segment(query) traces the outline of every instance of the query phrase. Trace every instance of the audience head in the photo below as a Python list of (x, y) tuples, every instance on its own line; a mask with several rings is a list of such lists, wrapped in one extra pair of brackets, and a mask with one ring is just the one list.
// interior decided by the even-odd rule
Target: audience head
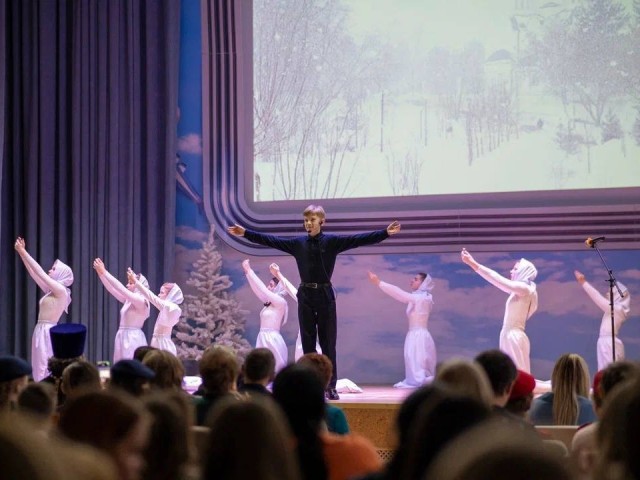
[(297, 362), (300, 365), (307, 367), (316, 372), (325, 388), (326, 389), (329, 385), (332, 375), (333, 369), (333, 365), (330, 359), (325, 354), (311, 353), (302, 355)]
[(20, 412), (28, 416), (39, 426), (47, 430), (52, 426), (57, 405), (57, 397), (55, 389), (51, 384), (41, 382), (37, 383), (29, 383), (19, 395), (17, 405)]
[(452, 359), (446, 361), (439, 366), (436, 373), (436, 381), (447, 386), (452, 393), (463, 396), (472, 398), (487, 406), (493, 405), (493, 394), (490, 383), (484, 370), (478, 363), (464, 359)]
[(210, 413), (206, 422), (211, 431), (203, 460), (203, 480), (229, 480), (242, 478), (260, 480), (295, 480), (300, 479), (298, 464), (294, 455), (294, 443), (285, 416), (276, 404), (269, 397), (263, 396), (240, 402), (228, 399), (220, 402)]
[(24, 360), (18, 357), (8, 355), (4, 355), (0, 357), (0, 412), (3, 410), (13, 408), (21, 391), (27, 386), (32, 370), (31, 366)]
[(303, 365), (293, 364), (282, 369), (277, 375), (273, 383), (273, 396), (282, 409), (289, 422), (292, 431), (297, 441), (297, 455), (302, 475), (307, 480), (323, 479), (327, 478), (327, 468), (324, 460), (322, 444), (319, 435), (323, 422), (325, 411), (324, 385), (315, 371)]
[(490, 382), (494, 398), (493, 404), (502, 407), (507, 403), (513, 384), (517, 376), (517, 369), (512, 359), (505, 353), (499, 350), (489, 350), (479, 354), (475, 359), (485, 371)]
[(151, 352), (152, 351), (159, 350), (155, 347), (154, 347), (147, 345), (142, 345), (144, 346), (137, 347), (134, 352), (133, 357), (134, 359), (139, 361), (142, 362), (147, 353)]
[(463, 434), (448, 445), (432, 465), (425, 478), (429, 480), (482, 480), (486, 479), (499, 480), (570, 480), (574, 478), (565, 459), (548, 449), (534, 436), (511, 424), (499, 421), (494, 421), (479, 425)]
[(525, 417), (531, 406), (533, 398), (533, 394), (536, 384), (535, 378), (528, 373), (521, 370), (518, 370), (517, 376), (510, 394), (509, 399), (505, 407), (510, 412), (522, 417)]
[(129, 359), (117, 361), (111, 368), (109, 387), (122, 389), (132, 395), (137, 396), (141, 396), (148, 389), (150, 381), (154, 378), (155, 374), (152, 370), (137, 360)]
[(238, 359), (234, 351), (227, 347), (216, 345), (205, 350), (199, 363), (199, 369), (202, 380), (202, 385), (207, 395), (220, 395), (231, 392), (236, 390), (236, 384), (240, 369)]
[(69, 398), (76, 396), (81, 392), (91, 390), (101, 390), (101, 381), (98, 369), (91, 363), (84, 360), (80, 360), (72, 363), (63, 370), (61, 388), (66, 397)]
[(604, 370), (600, 370), (595, 373), (593, 378), (592, 387), (592, 405), (593, 403), (595, 413), (599, 416), (603, 398), (600, 386)]
[(155, 373), (154, 377), (150, 380), (151, 387), (163, 390), (171, 389), (182, 390), (182, 384), (185, 373), (185, 369), (181, 361), (174, 355), (168, 351), (156, 349), (147, 353), (144, 357), (143, 364), (149, 368)]
[(635, 372), (633, 376), (619, 383), (605, 398), (603, 410), (597, 430), (597, 443), (599, 447), (599, 455), (598, 464), (593, 478), (605, 480), (627, 480), (640, 478), (640, 430), (638, 426), (640, 422), (640, 376)]
[(557, 361), (553, 369), (551, 381), (553, 394), (553, 417), (555, 425), (572, 425), (576, 424), (579, 413), (579, 405), (577, 397), (580, 396), (587, 397), (589, 389), (589, 381), (590, 375), (585, 361), (580, 355), (574, 354), (564, 354)]
[(272, 381), (275, 376), (275, 359), (273, 354), (268, 348), (255, 348), (248, 353), (243, 366), (244, 379), (245, 383), (261, 383), (266, 384)]
[(84, 352), (87, 330), (86, 326), (78, 323), (61, 323), (52, 327), (49, 332), (50, 334), (53, 356), (48, 359), (48, 369), (54, 379), (60, 380), (64, 369), (72, 363), (81, 359)]
[(111, 391), (92, 391), (69, 400), (61, 412), (58, 428), (69, 439), (90, 445), (106, 453), (116, 464), (120, 480), (135, 480), (140, 479), (145, 465), (144, 452), (147, 442), (149, 423), (147, 414), (138, 400), (123, 392)]

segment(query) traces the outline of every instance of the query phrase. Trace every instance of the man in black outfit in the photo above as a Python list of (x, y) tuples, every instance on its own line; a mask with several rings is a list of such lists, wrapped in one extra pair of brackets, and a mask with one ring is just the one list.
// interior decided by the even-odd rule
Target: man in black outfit
[(303, 211), (304, 225), (307, 235), (293, 238), (286, 238), (263, 234), (249, 230), (237, 224), (228, 228), (229, 233), (238, 236), (243, 236), (249, 241), (279, 250), (292, 255), (296, 260), (301, 281), (297, 294), (298, 302), (298, 313), (303, 351), (307, 353), (315, 352), (316, 334), (323, 353), (333, 362), (333, 372), (327, 393), (328, 398), (332, 400), (340, 399), (335, 389), (337, 377), (336, 352), (337, 321), (335, 295), (330, 281), (338, 254), (350, 249), (378, 243), (399, 232), (401, 225), (396, 220), (385, 229), (356, 235), (340, 236), (322, 233), (322, 227), (325, 221), (325, 212), (321, 206), (311, 205)]

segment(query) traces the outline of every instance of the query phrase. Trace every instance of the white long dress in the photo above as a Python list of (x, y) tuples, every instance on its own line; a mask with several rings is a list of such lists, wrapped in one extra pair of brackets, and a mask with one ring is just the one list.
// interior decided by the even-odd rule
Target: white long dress
[[(283, 286), (287, 294), (297, 302), (297, 290), (289, 280), (280, 272), (280, 282)], [(302, 346), (300, 329), (298, 329), (294, 352), (294, 356), (296, 363), (304, 354)], [(316, 352), (319, 354), (323, 354), (317, 338), (316, 339)]]
[[(134, 292), (129, 290), (106, 270), (99, 278), (105, 287), (119, 302), (123, 303), (120, 313), (120, 319), (119, 328), (116, 334), (114, 345), (113, 364), (122, 359), (132, 359), (135, 351), (138, 347), (147, 345), (147, 341), (144, 333), (141, 328), (150, 314), (150, 305), (148, 300), (144, 296), (138, 286)], [(139, 280), (144, 286), (148, 288), (148, 283), (145, 277), (140, 275)]]
[(431, 277), (427, 276), (418, 289), (412, 292), (407, 292), (391, 284), (381, 281), (379, 286), (382, 291), (396, 300), (407, 304), (406, 313), (409, 325), (409, 329), (406, 335), (404, 345), (405, 379), (395, 384), (395, 388), (411, 388), (418, 387), (433, 380), (437, 358), (435, 343), (428, 329), (428, 321), (433, 305), (433, 300), (430, 291), (432, 287)]
[(270, 291), (258, 277), (252, 269), (245, 275), (253, 292), (264, 305), (260, 313), (260, 330), (257, 336), (256, 343), (256, 348), (267, 348), (273, 353), (275, 360), (275, 370), (277, 372), (287, 365), (288, 359), (288, 354), (287, 347), (280, 332), (281, 327), (286, 323), (288, 315), (288, 306), (287, 302), (283, 297), (286, 293), (282, 285), (278, 283), (274, 291)]
[(514, 279), (507, 279), (491, 269), (481, 265), (476, 272), (494, 286), (509, 294), (506, 302), (502, 329), (500, 333), (499, 348), (510, 356), (518, 369), (528, 373), (531, 373), (530, 360), (530, 341), (525, 332), (526, 322), (538, 308), (538, 298), (536, 285), (533, 281), (537, 275), (537, 271), (531, 262), (521, 258)]
[(156, 348), (167, 351), (177, 356), (177, 350), (175, 345), (171, 338), (172, 329), (179, 321), (182, 311), (179, 306), (183, 301), (184, 298), (181, 290), (177, 284), (174, 284), (165, 299), (161, 299), (147, 288), (138, 279), (135, 284), (140, 290), (159, 311), (150, 345)]
[[(598, 371), (606, 368), (613, 360), (611, 321), (611, 315), (609, 301), (608, 297), (603, 295), (594, 287), (587, 280), (581, 285), (591, 299), (603, 312), (597, 345), (597, 349)], [(625, 357), (624, 344), (618, 337), (619, 330), (630, 314), (630, 304), (631, 298), (628, 290), (622, 283), (617, 282), (620, 289), (625, 297), (621, 297), (616, 288), (614, 288), (614, 327), (616, 351), (616, 361), (624, 360)]]
[(73, 273), (70, 267), (59, 260), (54, 261), (51, 276), (45, 272), (39, 264), (25, 251), (21, 257), (29, 274), (36, 283), (45, 294), (39, 301), (38, 321), (33, 331), (31, 349), (32, 374), (35, 381), (39, 381), (48, 376), (48, 359), (54, 355), (49, 331), (59, 320), (63, 313), (68, 311), (68, 307), (71, 301), (69, 286), (73, 283)]

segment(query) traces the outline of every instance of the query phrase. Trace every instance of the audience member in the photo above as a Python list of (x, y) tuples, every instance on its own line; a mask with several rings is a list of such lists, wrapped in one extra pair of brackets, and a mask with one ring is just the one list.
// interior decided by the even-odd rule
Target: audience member
[(294, 364), (286, 367), (278, 373), (273, 384), (273, 395), (287, 417), (295, 439), (296, 452), (303, 478), (307, 480), (346, 480), (353, 477), (366, 474), (380, 469), (381, 461), (370, 441), (356, 434), (337, 435), (322, 431), (325, 408), (324, 386), (317, 373), (305, 366)]
[(577, 354), (564, 354), (557, 360), (552, 373), (552, 391), (548, 392), (533, 400), (529, 415), (531, 422), (535, 425), (581, 425), (595, 420), (595, 414), (588, 398), (589, 380), (589, 372), (585, 360)]
[(157, 348), (149, 345), (144, 345), (146, 346), (141, 346), (136, 348), (133, 355), (133, 359), (137, 360), (141, 362), (142, 362), (147, 353), (151, 352), (152, 351), (158, 350)]
[(523, 418), (527, 418), (534, 396), (534, 391), (536, 384), (535, 378), (528, 373), (518, 369), (516, 380), (511, 391), (507, 404), (505, 405), (505, 409), (513, 414)]
[(169, 351), (156, 349), (146, 353), (142, 361), (142, 363), (153, 371), (155, 375), (150, 381), (151, 388), (162, 390), (173, 390), (182, 391), (183, 379), (185, 375), (185, 369), (181, 361)]
[(14, 409), (20, 393), (28, 384), (32, 369), (31, 365), (24, 360), (18, 357), (8, 355), (0, 356), (0, 412)]
[[(300, 357), (297, 363), (308, 367), (316, 372), (325, 387), (325, 391), (328, 389), (333, 370), (333, 366), (330, 359), (326, 355), (315, 353), (308, 353)], [(329, 432), (343, 435), (349, 433), (349, 427), (348, 422), (343, 410), (335, 405), (325, 402), (325, 426)]]
[(240, 402), (229, 399), (221, 400), (211, 411), (206, 423), (210, 430), (210, 434), (202, 464), (202, 480), (233, 480), (240, 479), (263, 480), (301, 480), (300, 472), (294, 452), (295, 447), (291, 440), (292, 436), (285, 417), (277, 405), (267, 395), (256, 395), (246, 401)]
[(205, 350), (199, 363), (199, 369), (202, 380), (201, 391), (201, 396), (197, 396), (195, 400), (196, 410), (196, 425), (203, 425), (209, 411), (219, 400), (228, 396), (234, 397), (238, 397), (237, 386), (237, 379), (240, 372), (239, 362), (235, 353), (230, 348), (223, 346), (215, 345), (209, 347)]
[(79, 360), (68, 365), (64, 370), (62, 376), (61, 390), (67, 399), (75, 397), (81, 393), (87, 391), (93, 391), (100, 390), (102, 387), (99, 370), (92, 364), (84, 360)]
[(29, 417), (37, 430), (47, 435), (56, 422), (57, 418), (56, 416), (57, 398), (55, 389), (52, 385), (42, 382), (28, 384), (23, 390), (18, 397), (18, 411)]
[(489, 350), (481, 353), (475, 359), (480, 365), (486, 373), (490, 383), (493, 394), (493, 399), (492, 403), (494, 410), (500, 413), (507, 413), (504, 407), (508, 401), (514, 383), (517, 377), (517, 369), (512, 359), (505, 353), (499, 350)]
[(133, 359), (125, 359), (117, 362), (111, 367), (109, 387), (111, 389), (115, 388), (123, 390), (132, 395), (138, 397), (142, 395), (148, 391), (150, 387), (150, 381), (154, 378), (155, 374), (152, 370), (137, 360)]
[(482, 367), (476, 362), (458, 358), (447, 360), (438, 367), (435, 379), (441, 384), (446, 385), (451, 392), (456, 394), (474, 399), (490, 408), (493, 403), (493, 395), (488, 377)]
[(242, 370), (244, 380), (242, 385), (240, 391), (251, 395), (256, 394), (261, 395), (271, 395), (267, 387), (273, 380), (275, 376), (275, 358), (270, 349), (262, 347), (263, 348), (256, 348), (250, 351), (245, 360)]

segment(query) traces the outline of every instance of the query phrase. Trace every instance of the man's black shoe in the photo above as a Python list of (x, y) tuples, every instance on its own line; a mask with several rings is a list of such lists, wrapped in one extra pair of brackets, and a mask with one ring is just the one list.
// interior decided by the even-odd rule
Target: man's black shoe
[(329, 400), (339, 400), (340, 398), (335, 388), (330, 388), (325, 392), (326, 394), (326, 398)]

